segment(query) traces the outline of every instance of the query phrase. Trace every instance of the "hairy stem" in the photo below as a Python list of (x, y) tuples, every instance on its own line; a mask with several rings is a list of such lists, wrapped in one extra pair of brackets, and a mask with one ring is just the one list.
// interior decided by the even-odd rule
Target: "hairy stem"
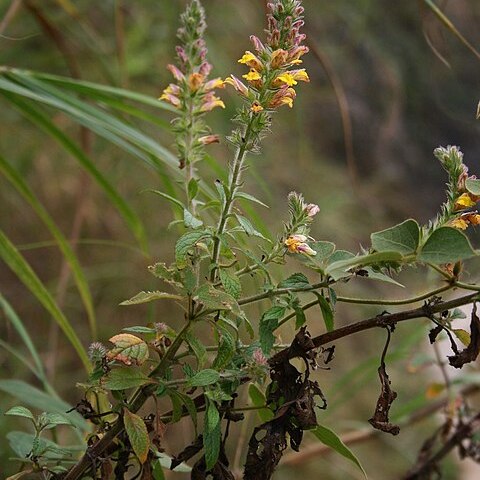
[(228, 190), (225, 196), (226, 196), (217, 228), (215, 233), (212, 258), (212, 268), (210, 276), (210, 281), (213, 282), (216, 280), (217, 272), (217, 264), (219, 260), (221, 237), (225, 230), (229, 216), (230, 216), (236, 192), (240, 185), (240, 180), (244, 162), (252, 133), (252, 125), (255, 118), (251, 114), (250, 121), (246, 127), (242, 144), (238, 149), (231, 167), (230, 170)]

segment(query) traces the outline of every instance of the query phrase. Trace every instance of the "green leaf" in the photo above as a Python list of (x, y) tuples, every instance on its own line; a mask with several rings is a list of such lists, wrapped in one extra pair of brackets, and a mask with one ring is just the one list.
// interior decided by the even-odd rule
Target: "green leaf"
[(142, 326), (133, 326), (129, 327), (126, 327), (121, 330), (130, 333), (144, 334), (149, 335), (153, 335), (157, 333), (157, 329), (148, 327)]
[(310, 244), (310, 246), (313, 250), (317, 252), (316, 256), (311, 258), (316, 262), (320, 262), (326, 259), (331, 256), (334, 252), (336, 247), (334, 243), (326, 241), (318, 241)]
[(201, 341), (195, 335), (188, 331), (184, 336), (185, 340), (194, 354), (197, 360), (199, 367), (202, 367), (205, 362), (207, 354), (205, 347)]
[(239, 223), (242, 228), (248, 236), (254, 236), (267, 240), (266, 237), (259, 232), (254, 228), (252, 224), (247, 218), (237, 214), (235, 214), (235, 216)]
[(310, 286), (308, 278), (302, 273), (295, 273), (289, 277), (278, 284), (278, 288), (289, 288), (293, 289), (300, 288), (306, 288)]
[(145, 341), (138, 337), (127, 333), (121, 333), (110, 338), (109, 341), (115, 345), (107, 354), (107, 360), (115, 360), (123, 363), (128, 366), (132, 364), (141, 365), (149, 358), (149, 353), (148, 346)]
[(379, 252), (371, 254), (355, 256), (355, 257), (344, 260), (336, 261), (328, 265), (326, 272), (335, 279), (341, 278), (347, 270), (357, 266), (364, 266), (377, 264), (385, 262), (401, 262), (403, 257), (399, 252), (389, 251), (385, 252)]
[(379, 232), (372, 233), (371, 238), (372, 248), (379, 252), (389, 252), (391, 251), (400, 253), (404, 255), (416, 252), (419, 243), (420, 233), (420, 229), (418, 224), (414, 219), (409, 219), (397, 225)]
[(295, 329), (297, 330), (305, 324), (306, 320), (306, 316), (304, 310), (299, 306), (298, 306), (294, 308), (295, 316), (296, 316)]
[(269, 208), (269, 206), (262, 202), (258, 199), (255, 197), (244, 192), (239, 192), (234, 196), (237, 198), (239, 198), (247, 200), (258, 204), (266, 208)]
[(467, 178), (465, 182), (465, 186), (468, 191), (472, 194), (476, 196), (480, 196), (480, 179)]
[(151, 383), (155, 383), (154, 381), (139, 370), (126, 368), (117, 368), (111, 370), (108, 374), (104, 384), (105, 388), (113, 391), (124, 390), (140, 386)]
[(217, 462), (220, 450), (221, 436), (221, 431), (220, 416), (218, 411), (214, 402), (208, 400), (207, 405), (204, 422), (204, 434), (203, 439), (205, 455), (206, 469), (207, 471), (212, 469)]
[(337, 435), (336, 433), (326, 427), (319, 425), (315, 429), (311, 431), (316, 437), (321, 442), (349, 460), (354, 463), (367, 479), (367, 476), (365, 471), (357, 458), (353, 453), (342, 441)]
[(315, 292), (314, 292), (318, 300), (322, 313), (327, 332), (330, 332), (334, 330), (334, 315), (330, 303), (321, 295)]
[(0, 256), (4, 261), (43, 306), (52, 316), (60, 327), (82, 361), (88, 373), (91, 369), (91, 365), (87, 354), (73, 327), (60, 309), (52, 296), (24, 258), (4, 234), (1, 230), (0, 233)]
[[(248, 393), (253, 406), (258, 407), (264, 407), (266, 404), (266, 399), (264, 394), (255, 383), (249, 383)], [(269, 421), (273, 419), (274, 415), (273, 411), (268, 408), (259, 408), (257, 411), (258, 416), (263, 423)]]
[(259, 339), (262, 350), (264, 354), (268, 355), (270, 352), (275, 342), (275, 337), (273, 333), (276, 328), (277, 328), (279, 319), (280, 319), (284, 316), (286, 309), (285, 307), (273, 306), (263, 314), (260, 322), (259, 331)]
[(217, 383), (220, 379), (220, 375), (218, 371), (211, 369), (206, 369), (199, 372), (189, 379), (188, 380), (188, 385), (195, 387), (201, 387)]
[(31, 411), (25, 407), (21, 406), (14, 406), (4, 413), (4, 415), (17, 416), (18, 416), (30, 419), (30, 420), (34, 421), (34, 417)]
[(195, 229), (200, 227), (203, 226), (203, 221), (200, 220), (193, 216), (191, 212), (190, 212), (186, 209), (184, 209), (184, 224), (186, 228), (190, 228)]
[(419, 260), (428, 263), (440, 264), (451, 263), (476, 256), (476, 254), (471, 245), (467, 237), (457, 229), (449, 227), (440, 227), (432, 232), (426, 241), (422, 248), (419, 256)]
[(236, 342), (235, 338), (227, 328), (221, 326), (220, 322), (218, 322), (217, 327), (221, 334), (221, 338), (219, 344), (217, 354), (212, 364), (213, 367), (218, 370), (222, 369), (228, 366), (228, 365), (234, 356), (236, 351)]
[(196, 292), (194, 299), (202, 303), (207, 308), (217, 310), (229, 310), (235, 313), (239, 314), (240, 310), (239, 306), (235, 298), (227, 293), (217, 289), (209, 285), (205, 284), (200, 287)]
[(31, 206), (55, 239), (65, 259), (69, 266), (88, 315), (92, 337), (95, 338), (97, 328), (92, 298), (88, 284), (80, 265), (78, 259), (67, 240), (54, 221), (17, 171), (0, 155), (0, 172), (14, 185), (17, 190)]
[[(0, 381), (0, 390), (20, 400), (24, 403), (39, 410), (62, 414), (71, 409), (71, 405), (59, 398), (44, 392), (20, 380), (5, 379)], [(80, 416), (76, 411), (68, 413), (68, 418), (72, 424), (84, 431), (89, 431), (90, 427), (87, 421)]]
[(162, 299), (170, 299), (179, 300), (179, 301), (184, 299), (184, 297), (177, 295), (164, 292), (156, 291), (142, 291), (130, 299), (120, 303), (121, 306), (135, 305), (149, 302)]
[(198, 193), (199, 189), (199, 183), (197, 179), (193, 178), (191, 178), (189, 182), (187, 187), (188, 197), (191, 200), (195, 199)]
[(220, 269), (219, 272), (220, 279), (224, 288), (227, 293), (237, 300), (241, 296), (242, 290), (241, 282), (238, 277), (235, 273), (231, 274), (228, 270), (224, 269)]
[(173, 204), (177, 206), (182, 210), (186, 208), (184, 204), (179, 200), (176, 198), (161, 191), (153, 189), (145, 189), (147, 190), (143, 190), (143, 192), (150, 192), (160, 196), (166, 199)]
[(126, 407), (122, 410), (124, 411), (123, 420), (127, 435), (134, 452), (141, 464), (145, 463), (147, 459), (150, 446), (150, 441), (146, 425), (142, 418), (131, 412)]
[(369, 267), (365, 267), (365, 269), (364, 269), (368, 274), (368, 276), (364, 277), (358, 277), (360, 278), (364, 278), (373, 280), (384, 281), (382, 282), (393, 284), (401, 287), (404, 288), (404, 285), (401, 284), (389, 276), (385, 274), (378, 272), (374, 271), (373, 269)]
[[(170, 470), (171, 465), (172, 461), (172, 458), (166, 454), (162, 452), (157, 452), (156, 455), (159, 458), (158, 463), (164, 468), (168, 470)], [(182, 463), (173, 469), (174, 472), (183, 473), (190, 473), (193, 469), (183, 461)]]
[(72, 424), (66, 416), (61, 414), (55, 413), (50, 413), (44, 412), (38, 417), (38, 421), (37, 421), (39, 428), (44, 429), (50, 429), (54, 428), (59, 425), (68, 425), (72, 426)]
[(452, 329), (452, 331), (455, 335), (462, 343), (464, 345), (467, 347), (469, 346), (471, 342), (471, 338), (470, 333), (463, 329)]
[(175, 255), (177, 267), (181, 270), (187, 266), (187, 262), (188, 252), (202, 239), (210, 235), (207, 231), (191, 231), (193, 232), (188, 232), (178, 239), (175, 248)]

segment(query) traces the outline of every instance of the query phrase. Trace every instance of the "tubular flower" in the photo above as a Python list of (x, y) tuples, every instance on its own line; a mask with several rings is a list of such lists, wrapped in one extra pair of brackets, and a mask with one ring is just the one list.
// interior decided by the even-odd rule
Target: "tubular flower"
[[(204, 158), (203, 146), (215, 142), (210, 134), (210, 130), (203, 119), (203, 114), (218, 107), (225, 108), (223, 101), (215, 95), (215, 90), (224, 87), (224, 83), (221, 78), (207, 79), (213, 67), (207, 60), (207, 49), (203, 36), (206, 28), (205, 13), (199, 0), (190, 0), (185, 11), (181, 16), (181, 26), (177, 31), (177, 36), (180, 41), (180, 45), (176, 47), (177, 59), (177, 65), (169, 64), (167, 68), (176, 80), (165, 88), (159, 99), (169, 103), (178, 109), (178, 117), (172, 121), (176, 140), (176, 146), (180, 160), (180, 168), (191, 166)], [(190, 168), (187, 175), (193, 175), (194, 169)]]
[(261, 62), (252, 52), (248, 51), (246, 51), (244, 55), (238, 61), (238, 63), (245, 64), (251, 68), (259, 72), (263, 71), (263, 66)]
[(296, 96), (296, 93), (294, 89), (286, 86), (276, 92), (271, 100), (269, 104), (269, 108), (275, 108), (279, 107), (283, 105), (288, 105), (291, 109), (293, 106), (293, 102)]
[(252, 112), (257, 113), (258, 113), (264, 110), (264, 109), (261, 104), (257, 101), (255, 101), (252, 105), (250, 109)]
[[(248, 86), (244, 88), (239, 85), (233, 76), (224, 82), (231, 85), (244, 97), (248, 99), (248, 112), (259, 113), (252, 106), (252, 100), (257, 102), (265, 108), (274, 109), (284, 105), (291, 107), (296, 96), (295, 91), (291, 88), (301, 82), (309, 82), (309, 78), (305, 69), (291, 69), (302, 62), (301, 57), (308, 52), (308, 48), (302, 44), (306, 37), (300, 30), (303, 26), (303, 8), (300, 0), (275, 0), (267, 4), (267, 38), (264, 45), (255, 35), (250, 37), (255, 53), (247, 50), (238, 62), (249, 67), (250, 71), (242, 76), (248, 82)], [(269, 111), (262, 113), (268, 119)]]
[(455, 204), (455, 210), (463, 210), (461, 209), (469, 208), (475, 206), (476, 202), (469, 193), (463, 193), (461, 196), (456, 199)]
[(477, 212), (467, 213), (463, 214), (450, 222), (450, 226), (458, 229), (465, 230), (470, 225), (476, 226), (480, 225), (480, 214)]
[(243, 82), (233, 75), (229, 76), (231, 77), (227, 77), (224, 81), (224, 84), (232, 85), (235, 89), (238, 92), (243, 96), (248, 97), (249, 92), (248, 88)]
[(314, 204), (309, 204), (305, 207), (305, 211), (308, 217), (313, 217), (319, 213), (320, 209), (318, 205)]
[(213, 135), (208, 135), (200, 137), (198, 140), (201, 144), (206, 145), (208, 145), (214, 143), (220, 143), (220, 139), (219, 135), (215, 134), (211, 134)]
[(314, 256), (318, 253), (312, 249), (306, 242), (308, 238), (307, 236), (299, 234), (295, 234), (288, 237), (284, 242), (285, 245), (290, 253), (301, 253), (305, 254), (309, 256)]

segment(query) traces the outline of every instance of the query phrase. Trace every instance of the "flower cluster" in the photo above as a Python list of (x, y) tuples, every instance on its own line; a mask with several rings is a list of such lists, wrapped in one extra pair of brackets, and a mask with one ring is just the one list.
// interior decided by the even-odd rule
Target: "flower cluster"
[(443, 209), (443, 216), (448, 225), (459, 229), (464, 230), (470, 225), (480, 225), (480, 214), (476, 211), (468, 210), (475, 206), (480, 199), (478, 194), (480, 191), (480, 181), (473, 175), (469, 175), (468, 168), (463, 162), (463, 154), (456, 146), (449, 146), (436, 149), (434, 153), (440, 161), (442, 165), (449, 175), (448, 190), (447, 189), (448, 200)]
[(224, 102), (216, 96), (215, 89), (225, 87), (222, 78), (207, 79), (213, 67), (206, 59), (207, 50), (203, 36), (206, 27), (204, 10), (198, 0), (193, 0), (181, 17), (181, 26), (178, 30), (177, 34), (181, 44), (176, 47), (178, 66), (172, 64), (166, 65), (176, 82), (170, 84), (164, 90), (159, 99), (171, 104), (181, 112), (179, 117), (173, 121), (173, 129), (177, 138), (176, 143), (180, 158), (180, 168), (193, 163), (203, 157), (203, 146), (212, 143), (219, 143), (219, 135), (212, 135), (201, 119), (201, 115), (218, 107), (225, 108)]
[(315, 256), (316, 252), (306, 243), (310, 237), (308, 236), (311, 224), (315, 215), (320, 211), (318, 205), (314, 204), (306, 204), (302, 195), (292, 191), (288, 196), (290, 220), (285, 226), (284, 231), (284, 244), (289, 253), (300, 253), (311, 256)]
[(296, 67), (302, 63), (301, 57), (308, 52), (308, 47), (301, 44), (307, 37), (299, 31), (304, 24), (303, 17), (304, 10), (299, 0), (279, 0), (268, 4), (268, 26), (266, 43), (264, 44), (255, 36), (250, 36), (255, 52), (248, 51), (237, 61), (249, 67), (249, 72), (243, 75), (247, 84), (233, 75), (226, 79), (225, 83), (232, 85), (239, 94), (245, 98), (251, 112), (257, 114), (265, 110), (273, 110), (283, 105), (292, 106), (297, 93), (293, 87), (301, 81), (308, 82), (309, 78), (305, 69)]

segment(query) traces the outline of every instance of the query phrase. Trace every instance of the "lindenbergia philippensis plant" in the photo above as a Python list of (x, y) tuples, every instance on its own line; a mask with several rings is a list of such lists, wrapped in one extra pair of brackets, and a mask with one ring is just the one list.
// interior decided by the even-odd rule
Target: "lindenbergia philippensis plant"
[[(251, 35), (252, 50), (247, 50), (238, 62), (249, 69), (239, 78), (231, 74), (225, 80), (208, 78), (211, 70), (203, 35), (206, 26), (203, 8), (198, 0), (192, 0), (181, 18), (176, 65), (167, 65), (174, 78), (159, 99), (175, 106), (177, 114), (172, 123), (180, 167), (184, 173), (184, 201), (161, 194), (184, 209), (184, 232), (174, 245), (175, 262), (170, 265), (159, 262), (148, 268), (166, 289), (140, 292), (122, 305), (133, 305), (159, 300), (178, 303), (184, 311), (181, 327), (174, 331), (171, 321), (129, 327), (111, 337), (109, 348), (97, 342), (89, 348), (93, 371), (83, 387), (85, 393), (75, 409), (94, 424), (85, 454), (65, 473), (54, 473), (40, 453), (31, 456), (35, 469), (58, 479), (99, 478), (163, 478), (162, 468), (191, 470), (191, 479), (233, 479), (235, 468), (228, 453), (235, 449), (235, 438), (229, 437), (233, 423), (244, 421), (244, 411), (257, 409), (263, 421), (251, 431), (242, 474), (246, 480), (270, 480), (288, 445), (298, 452), (306, 430), (362, 468), (356, 458), (330, 429), (319, 425), (316, 408), (327, 409), (327, 398), (318, 382), (311, 379), (311, 371), (328, 364), (334, 375), (333, 342), (367, 329), (377, 328), (386, 330), (386, 346), (379, 355), (380, 392), (370, 423), (375, 428), (394, 435), (401, 429), (389, 419), (389, 410), (396, 397), (386, 370), (386, 357), (391, 335), (401, 335), (403, 321), (426, 318), (433, 324), (429, 337), (432, 344), (443, 332), (449, 336), (453, 352), (447, 361), (457, 369), (476, 360), (480, 347), (480, 324), (475, 308), (480, 285), (464, 282), (464, 261), (477, 255), (462, 230), (480, 223), (475, 206), (480, 198), (480, 181), (469, 174), (458, 147), (438, 148), (434, 153), (448, 174), (447, 199), (436, 219), (424, 226), (412, 219), (371, 235), (371, 246), (355, 254), (338, 248), (326, 239), (316, 240), (309, 235), (312, 222), (319, 217), (320, 208), (293, 191), (287, 198), (289, 213), (274, 241), (265, 238), (239, 208), (238, 200), (262, 203), (245, 191), (245, 174), (251, 154), (259, 154), (262, 141), (270, 130), (275, 111), (283, 106), (293, 108), (299, 82), (310, 81), (301, 59), (308, 51), (302, 31), (304, 10), (299, 0), (277, 0), (268, 4), (268, 26), (265, 42)], [(215, 90), (231, 86), (242, 101), (233, 120), (236, 126), (228, 139), (234, 149), (226, 182), (215, 181), (216, 200), (206, 200), (199, 187), (201, 166), (208, 145), (221, 139), (207, 127), (205, 116), (216, 107), (225, 107)], [(479, 459), (479, 445), (475, 435), (480, 415), (457, 399), (448, 415), (438, 449), (424, 450), (406, 478), (429, 478), (445, 454), (457, 446), (463, 455)], [(439, 278), (435, 289), (402, 300), (342, 297), (342, 287), (363, 278), (391, 283), (403, 268), (420, 265), (432, 270)], [(342, 303), (378, 305), (378, 316), (340, 327), (335, 324), (336, 309)], [(190, 417), (192, 436), (181, 452), (165, 452), (162, 439), (169, 425), (184, 420)], [(307, 310), (320, 306), (326, 332), (313, 338), (308, 331)], [(459, 306), (474, 304), (469, 332), (454, 327)], [(283, 345), (278, 343), (277, 332), (287, 321), (295, 325), (295, 337)], [(274, 278), (279, 264), (297, 264), (302, 271), (281, 279)], [(252, 403), (239, 402), (238, 393), (247, 388)], [(155, 407), (167, 398), (173, 407), (163, 412)], [(209, 344), (204, 344), (199, 334), (203, 329), (211, 332)], [(383, 310), (387, 306), (412, 306), (389, 314)], [(262, 301), (263, 314), (259, 316), (249, 306)], [(463, 290), (468, 293), (445, 298), (447, 292)], [(301, 359), (301, 368), (289, 362), (294, 358)]]

